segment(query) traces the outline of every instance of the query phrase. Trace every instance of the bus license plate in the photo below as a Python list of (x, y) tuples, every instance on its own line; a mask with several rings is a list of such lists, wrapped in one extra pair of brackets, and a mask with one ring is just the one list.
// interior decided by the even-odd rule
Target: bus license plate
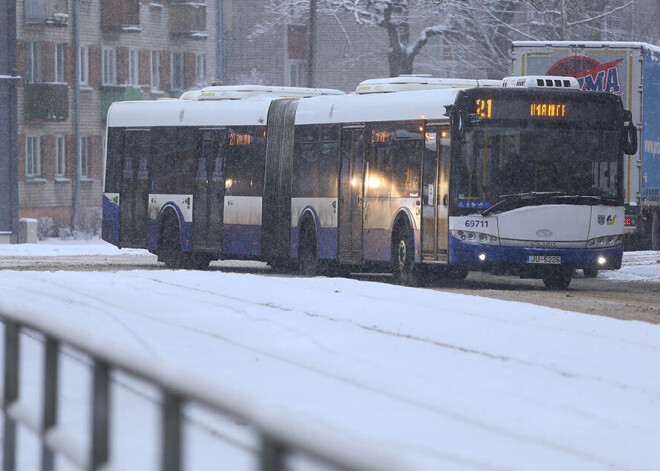
[(561, 256), (549, 256), (551, 255), (539, 256), (526, 256), (526, 263), (537, 264), (561, 264)]

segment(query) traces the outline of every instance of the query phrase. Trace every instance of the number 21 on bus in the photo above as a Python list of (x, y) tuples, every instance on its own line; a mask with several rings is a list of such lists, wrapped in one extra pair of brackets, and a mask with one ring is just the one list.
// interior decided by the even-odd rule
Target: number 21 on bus
[(476, 99), (476, 107), (477, 105), (476, 113), (478, 114), (483, 118), (489, 119), (492, 118), (492, 99), (486, 99), (488, 100), (480, 99)]

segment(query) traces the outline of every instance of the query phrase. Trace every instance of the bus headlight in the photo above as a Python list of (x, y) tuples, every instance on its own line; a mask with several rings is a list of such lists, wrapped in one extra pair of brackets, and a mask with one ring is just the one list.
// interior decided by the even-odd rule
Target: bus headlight
[(615, 247), (620, 245), (623, 241), (623, 235), (612, 235), (608, 236), (605, 236), (587, 240), (587, 248), (594, 248)]
[(603, 264), (604, 266), (607, 262), (607, 259), (605, 257), (601, 256), (600, 255), (597, 259), (597, 263), (602, 266)]
[(459, 230), (451, 230), (451, 235), (455, 238), (462, 242), (469, 243), (467, 244), (482, 245), (498, 246), (500, 245), (498, 236), (481, 233), (469, 231)]

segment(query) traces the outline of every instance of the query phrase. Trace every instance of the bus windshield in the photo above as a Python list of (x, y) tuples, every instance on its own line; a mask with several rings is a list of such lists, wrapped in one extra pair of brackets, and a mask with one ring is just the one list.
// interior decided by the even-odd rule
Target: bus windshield
[(602, 198), (618, 203), (622, 202), (619, 148), (620, 132), (615, 130), (594, 130), (565, 127), (539, 129), (535, 128), (490, 127), (484, 128), (475, 126), (467, 130), (459, 151), (452, 162), (453, 196), (452, 200), (458, 208), (473, 209), (487, 209), (508, 196), (532, 193), (553, 193), (570, 196), (589, 196)]

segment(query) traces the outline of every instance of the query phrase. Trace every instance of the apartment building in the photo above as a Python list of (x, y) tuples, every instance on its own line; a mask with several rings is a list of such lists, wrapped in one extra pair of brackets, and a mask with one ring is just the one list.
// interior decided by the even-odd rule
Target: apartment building
[[(22, 79), (18, 88), (19, 137), (18, 168), (20, 217), (54, 220), (55, 226), (65, 227), (71, 223), (73, 207), (77, 206), (77, 222), (80, 227), (93, 229), (100, 222), (105, 118), (110, 104), (115, 101), (177, 97), (185, 90), (210, 84), (217, 77), (218, 27), (218, 1), (161, 0), (154, 2), (147, 0), (17, 0), (17, 42), (18, 72)], [(75, 47), (74, 15), (76, 10), (76, 1), (79, 14), (79, 48)], [(79, 104), (79, 126), (75, 124), (76, 96)], [(76, 155), (76, 135), (80, 159)], [(79, 180), (77, 167), (80, 161)]]
[[(54, 221), (55, 228), (70, 226), (74, 206), (79, 228), (93, 229), (100, 223), (105, 117), (110, 104), (116, 101), (178, 97), (186, 90), (205, 86), (219, 80), (225, 84), (261, 84), (291, 86), (307, 86), (308, 18), (291, 15), (265, 32), (257, 33), (257, 26), (267, 20), (264, 16), (267, 0), (17, 0), (17, 49), (19, 74), (22, 78), (18, 88), (19, 116), (19, 216)], [(349, 15), (338, 12), (336, 16), (318, 15), (314, 86), (352, 91), (361, 80), (388, 75), (387, 38), (384, 29), (359, 26)], [(76, 51), (74, 24), (76, 1), (79, 14), (79, 46)], [(76, 142), (80, 153), (80, 180), (77, 171)], [(79, 126), (75, 124), (76, 96), (79, 104)]]

